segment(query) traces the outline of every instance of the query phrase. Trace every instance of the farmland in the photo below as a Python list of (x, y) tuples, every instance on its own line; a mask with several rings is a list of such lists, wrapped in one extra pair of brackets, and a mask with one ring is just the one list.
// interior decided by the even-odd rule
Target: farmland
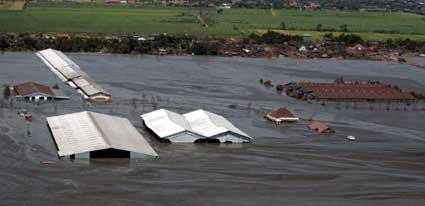
[(25, 1), (22, 0), (18, 0), (13, 2), (12, 1), (2, 2), (0, 5), (0, 11), (21, 11), (23, 10), (25, 5)]
[[(402, 38), (423, 39), (425, 34), (425, 16), (403, 13), (379, 13), (357, 12), (341, 12), (324, 10), (320, 11), (302, 11), (282, 9), (271, 11), (267, 9), (226, 9), (219, 13), (217, 9), (209, 9), (207, 15), (203, 17), (208, 24), (208, 28), (201, 27), (196, 17), (198, 11), (194, 8), (148, 7), (138, 7), (122, 5), (85, 4), (37, 3), (30, 3), (23, 12), (1, 12), (0, 19), (0, 31), (9, 32), (77, 32), (109, 34), (140, 33), (140, 34), (165, 33), (181, 34), (187, 33), (199, 36), (227, 37), (231, 36), (238, 37), (257, 31), (272, 29), (283, 29), (298, 33), (316, 30), (319, 23), (324, 31), (339, 31), (344, 24), (348, 32), (367, 34), (368, 39), (393, 38)], [(318, 34), (323, 35), (323, 31)]]

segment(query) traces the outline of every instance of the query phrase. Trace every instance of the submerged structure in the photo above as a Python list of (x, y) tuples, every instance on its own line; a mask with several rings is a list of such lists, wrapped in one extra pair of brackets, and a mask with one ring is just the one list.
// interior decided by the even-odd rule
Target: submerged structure
[(335, 131), (333, 130), (328, 126), (322, 123), (317, 121), (314, 121), (310, 123), (309, 127), (310, 129), (319, 133), (334, 133)]
[(297, 117), (291, 112), (286, 108), (280, 108), (276, 110), (269, 113), (264, 117), (276, 124), (280, 124), (283, 122), (295, 122), (299, 120), (299, 118)]
[(181, 115), (164, 109), (160, 109), (152, 112), (141, 115), (147, 128), (154, 133), (161, 141), (177, 143), (246, 143), (250, 142), (252, 138), (243, 132), (222, 116), (203, 110), (198, 110)]
[(49, 68), (53, 72), (64, 82), (65, 82), (74, 88), (86, 99), (93, 101), (111, 101), (112, 99), (111, 94), (107, 92), (85, 73), (81, 69), (81, 68), (70, 59), (61, 52), (56, 50), (50, 49), (46, 49), (36, 53)]
[(158, 155), (149, 144), (128, 119), (120, 117), (85, 111), (76, 113), (50, 117), (47, 118), (47, 122), (53, 137), (55, 143), (57, 147), (59, 157), (69, 156), (71, 158), (128, 158), (141, 157), (145, 155), (158, 156)]
[(24, 100), (33, 101), (40, 102), (38, 101), (56, 100), (60, 100), (69, 99), (69, 97), (64, 96), (58, 89), (54, 89), (44, 85), (34, 82), (26, 82), (24, 83), (12, 86), (12, 91), (15, 97), (19, 100)]
[(364, 82), (342, 83), (318, 83), (298, 82), (293, 83), (289, 83), (285, 85), (285, 91), (288, 96), (290, 96), (306, 100), (314, 99), (315, 100), (332, 100), (336, 101), (340, 100), (345, 101), (411, 101), (417, 99), (411, 94), (403, 91), (396, 86), (384, 84), (377, 82)]

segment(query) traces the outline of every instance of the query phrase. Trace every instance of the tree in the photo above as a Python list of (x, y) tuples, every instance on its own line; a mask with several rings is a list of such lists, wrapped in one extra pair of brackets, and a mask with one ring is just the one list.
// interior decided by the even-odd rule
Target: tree
[(346, 24), (341, 25), (339, 27), (341, 32), (348, 32), (348, 25)]
[(3, 85), (4, 89), (3, 87), (3, 97), (4, 99), (8, 99), (9, 98), (11, 94), (10, 90), (10, 86), (6, 84), (7, 85)]
[(6, 36), (2, 35), (0, 37), (0, 50), (4, 51), (5, 49), (9, 47), (8, 40), (7, 42)]
[(286, 24), (283, 20), (280, 24), (280, 29), (285, 30), (287, 29)]
[(316, 27), (316, 31), (322, 31), (322, 24), (317, 24)]

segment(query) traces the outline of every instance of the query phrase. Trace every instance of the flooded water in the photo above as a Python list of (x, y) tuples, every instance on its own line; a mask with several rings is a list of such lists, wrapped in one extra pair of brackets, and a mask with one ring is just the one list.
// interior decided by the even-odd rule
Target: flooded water
[[(317, 205), (425, 205), (425, 104), (410, 106), (391, 105), (392, 109), (388, 111), (381, 105), (360, 104), (356, 105), (349, 103), (322, 106), (298, 101), (276, 93), (274, 89), (267, 89), (259, 84), (259, 78), (270, 79), (275, 83), (293, 81), (332, 81), (341, 75), (347, 80), (377, 80), (398, 85), (404, 89), (425, 92), (425, 70), (394, 63), (364, 61), (280, 60), (209, 57), (134, 56), (101, 54), (68, 54), (71, 58), (108, 91), (112, 93), (114, 102), (106, 105), (88, 105), (82, 101), (81, 96), (63, 83), (32, 53), (7, 53), (0, 56), (0, 84), (14, 84), (26, 81), (35, 81), (51, 86), (57, 84), (72, 99), (65, 101), (38, 105), (13, 101), (13, 109), (9, 100), (2, 100), (4, 106), (0, 111), (0, 195), (0, 205), (176, 205)], [(128, 117), (159, 154), (159, 158), (136, 159), (126, 163), (114, 162), (99, 164), (76, 163), (58, 159), (54, 144), (47, 128), (45, 117), (84, 110), (88, 110)], [(144, 129), (139, 115), (157, 108), (163, 108), (182, 113), (201, 108), (223, 115), (255, 139), (252, 144), (230, 145), (203, 144), (189, 145), (161, 144)], [(302, 119), (298, 123), (276, 126), (263, 119), (263, 112), (283, 106), (288, 108)], [(337, 133), (320, 135), (309, 131), (307, 127), (310, 118), (324, 122), (334, 129)], [(26, 109), (34, 113), (34, 122), (28, 123), (15, 113), (20, 109)], [(347, 141), (346, 135), (354, 135), (357, 141)], [(42, 164), (51, 160), (54, 164)]]

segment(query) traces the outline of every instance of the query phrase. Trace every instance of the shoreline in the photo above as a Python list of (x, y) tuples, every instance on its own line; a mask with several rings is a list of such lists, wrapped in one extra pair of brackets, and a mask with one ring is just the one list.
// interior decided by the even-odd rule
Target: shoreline
[(229, 38), (217, 38), (199, 39), (193, 36), (178, 36), (166, 34), (162, 34), (146, 37), (142, 37), (138, 35), (106, 36), (102, 35), (78, 34), (58, 33), (54, 34), (40, 33), (24, 33), (18, 34), (0, 33), (0, 52), (32, 52), (50, 48), (64, 52), (103, 53), (139, 55), (147, 55), (194, 56), (208, 56), (275, 59), (275, 58), (308, 59), (355, 60), (388, 61), (411, 65), (420, 68), (425, 68), (425, 64), (412, 62), (405, 57), (425, 57), (425, 43), (409, 40), (397, 40), (393, 42), (366, 41), (354, 34), (341, 34), (335, 37), (330, 33), (327, 38), (322, 41), (313, 41), (302, 36), (294, 36), (282, 34), (273, 31), (269, 31), (261, 36), (254, 34), (241, 39)]
[[(249, 58), (253, 59), (274, 60), (282, 60), (286, 59), (295, 60), (317, 60), (340, 61), (363, 61), (386, 62), (390, 62), (407, 65), (417, 67), (415, 68), (425, 69), (425, 64), (422, 64), (409, 61), (404, 62), (393, 59), (387, 58), (389, 59), (379, 59), (357, 58), (316, 58), (300, 57), (276, 56), (272, 57), (260, 56), (240, 56), (234, 55), (236, 56), (214, 55), (203, 55), (181, 54), (166, 54), (162, 55), (158, 54), (153, 54), (131, 53), (123, 53), (101, 52), (102, 51), (96, 52), (86, 52), (82, 51), (78, 52), (72, 52), (66, 52), (64, 53), (87, 54), (102, 54), (119, 55), (128, 56), (126, 55), (135, 56), (141, 56), (164, 57), (191, 57), (196, 56), (211, 57), (234, 58)], [(33, 53), (38, 52), (33, 50), (25, 50), (23, 51), (0, 51), (0, 55), (7, 53)], [(401, 57), (401, 59), (408, 58), (417, 57), (425, 59), (425, 57), (409, 54), (411, 55), (405, 55)]]

